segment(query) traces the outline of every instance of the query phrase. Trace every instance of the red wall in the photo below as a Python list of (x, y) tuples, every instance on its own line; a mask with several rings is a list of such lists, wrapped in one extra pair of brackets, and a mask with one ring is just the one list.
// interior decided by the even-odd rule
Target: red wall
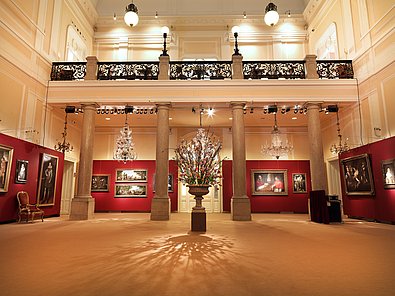
[(342, 166), (340, 161), (341, 172), (342, 190), (344, 213), (349, 216), (370, 219), (385, 222), (391, 222), (395, 223), (395, 189), (384, 189), (384, 183), (381, 164), (382, 159), (383, 160), (395, 159), (395, 136), (381, 141), (359, 147), (351, 150), (340, 155), (339, 160), (350, 157), (367, 153), (370, 157), (375, 191), (375, 195), (358, 196), (354, 195), (347, 195), (345, 191), (344, 174)]
[[(251, 203), (251, 211), (256, 213), (261, 212), (283, 212), (308, 213), (308, 193), (311, 189), (311, 182), (309, 160), (247, 160), (246, 165), (246, 173), (247, 195), (250, 199)], [(251, 176), (251, 171), (252, 169), (270, 170), (287, 169), (288, 187), (288, 195), (252, 195)], [(223, 163), (223, 211), (230, 211), (231, 207), (231, 198), (233, 194), (232, 181), (232, 160), (225, 160)], [(307, 193), (293, 193), (292, 180), (292, 173), (306, 173)]]
[[(56, 216), (60, 215), (60, 204), (62, 188), (62, 184), (64, 160), (64, 156), (62, 153), (29, 142), (5, 135), (0, 133), (0, 144), (12, 147), (14, 148), (13, 152), (12, 163), (8, 188), (8, 192), (0, 192), (0, 222), (5, 222), (17, 220), (18, 205), (16, 197), (17, 192), (22, 191), (28, 192), (30, 199), (30, 203), (36, 203), (38, 189), (39, 179), (40, 161), (42, 153), (47, 153), (59, 157), (58, 162), (55, 199), (55, 206), (40, 206), (44, 211), (46, 217), (51, 216)], [(26, 184), (15, 184), (16, 160), (25, 160), (29, 161), (28, 166), (28, 178)]]
[[(93, 160), (93, 174), (110, 174), (109, 188), (109, 192), (92, 192), (92, 197), (95, 198), (95, 211), (131, 211), (150, 212), (152, 199), (154, 195), (153, 188), (153, 182), (156, 166), (155, 160), (137, 160), (125, 163), (114, 160)], [(124, 198), (114, 197), (115, 193), (115, 188), (116, 170), (118, 169), (142, 169), (147, 170), (147, 197), (141, 198)], [(177, 163), (173, 160), (169, 160), (169, 173), (173, 175), (173, 192), (169, 192), (169, 196), (171, 201), (171, 211), (177, 211), (178, 207), (178, 178), (177, 180), (178, 172)]]

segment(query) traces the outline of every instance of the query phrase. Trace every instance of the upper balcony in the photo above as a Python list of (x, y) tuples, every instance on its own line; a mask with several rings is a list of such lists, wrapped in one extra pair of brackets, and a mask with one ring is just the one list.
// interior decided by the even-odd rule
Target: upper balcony
[[(161, 56), (158, 62), (100, 62), (94, 57), (88, 57), (86, 62), (54, 62), (52, 66), (51, 79), (49, 90), (49, 103), (63, 103), (68, 101), (93, 102), (103, 102), (103, 100), (114, 102), (137, 101), (170, 101), (182, 101), (189, 102), (207, 100), (214, 100), (220, 102), (226, 102), (235, 100), (274, 101), (355, 101), (357, 97), (357, 84), (353, 76), (353, 69), (351, 60), (316, 60), (314, 56), (306, 56), (305, 60), (295, 61), (242, 61), (242, 56), (233, 56), (232, 61), (194, 61), (170, 61), (169, 56)], [(78, 86), (78, 99), (69, 93)]]

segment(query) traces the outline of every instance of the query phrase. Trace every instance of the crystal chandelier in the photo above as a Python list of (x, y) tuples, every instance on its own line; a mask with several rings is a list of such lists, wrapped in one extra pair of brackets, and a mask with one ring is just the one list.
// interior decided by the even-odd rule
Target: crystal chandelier
[(277, 159), (287, 154), (293, 150), (293, 146), (289, 144), (287, 139), (285, 145), (283, 145), (283, 142), (281, 138), (281, 134), (278, 128), (277, 123), (276, 113), (274, 113), (274, 118), (275, 120), (273, 129), (271, 133), (271, 144), (270, 146), (266, 144), (261, 146), (262, 147), (261, 151), (264, 156), (268, 155)]
[(335, 155), (349, 150), (349, 147), (347, 143), (347, 140), (344, 141), (344, 145), (342, 142), (342, 136), (340, 132), (339, 116), (337, 111), (336, 113), (337, 119), (337, 131), (339, 140), (339, 144), (338, 145), (334, 144), (330, 147), (330, 150), (333, 155)]
[(62, 142), (58, 141), (58, 143), (54, 146), (55, 150), (62, 152), (62, 153), (69, 152), (73, 151), (73, 147), (70, 143), (66, 141), (67, 131), (67, 111), (65, 111), (65, 115), (64, 130), (62, 134), (63, 141)]
[(128, 124), (127, 117), (127, 113), (124, 114), (126, 114), (126, 118), (124, 127), (120, 129), (120, 134), (117, 138), (116, 143), (116, 148), (114, 154), (114, 159), (126, 163), (126, 161), (131, 161), (137, 159), (137, 155), (134, 149), (134, 144), (132, 135), (132, 131), (129, 126)]

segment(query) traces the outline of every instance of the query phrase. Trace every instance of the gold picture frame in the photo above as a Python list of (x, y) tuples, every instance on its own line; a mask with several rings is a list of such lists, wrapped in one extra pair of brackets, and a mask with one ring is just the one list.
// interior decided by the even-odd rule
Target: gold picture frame
[(55, 204), (56, 188), (57, 173), (58, 163), (58, 157), (49, 154), (43, 153), (42, 155), (41, 162), (39, 178), (39, 182), (37, 202), (38, 206), (52, 206)]
[(8, 190), (10, 175), (12, 164), (13, 151), (13, 147), (6, 146), (4, 145), (0, 145), (0, 192), (7, 192)]

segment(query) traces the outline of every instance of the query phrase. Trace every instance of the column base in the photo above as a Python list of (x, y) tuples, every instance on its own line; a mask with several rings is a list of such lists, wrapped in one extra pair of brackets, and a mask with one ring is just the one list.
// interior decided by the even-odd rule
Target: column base
[(191, 216), (191, 231), (194, 232), (206, 232), (206, 213), (203, 209), (203, 211), (192, 211)]
[(86, 220), (93, 219), (94, 217), (95, 201), (91, 196), (83, 197), (78, 196), (73, 198), (71, 204), (71, 212), (70, 210), (69, 220)]
[(151, 215), (150, 219), (154, 221), (165, 221), (170, 219), (170, 208), (171, 210), (170, 203), (170, 198), (168, 197), (155, 197), (152, 199), (151, 208)]
[(250, 201), (248, 197), (247, 196), (237, 197), (233, 196), (231, 200), (231, 212), (232, 220), (237, 221), (251, 221), (251, 210)]

